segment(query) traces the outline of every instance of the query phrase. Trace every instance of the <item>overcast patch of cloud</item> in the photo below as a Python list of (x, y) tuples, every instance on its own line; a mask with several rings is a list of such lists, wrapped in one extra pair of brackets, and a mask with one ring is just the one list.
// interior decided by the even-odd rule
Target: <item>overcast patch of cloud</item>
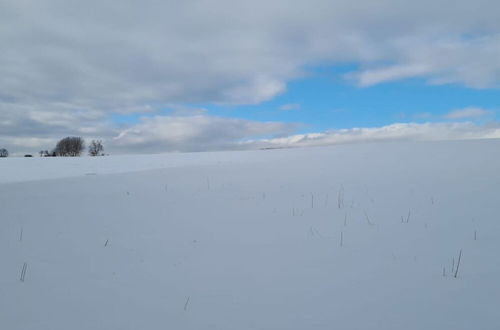
[(256, 103), (268, 100), (285, 91), (287, 81), (303, 74), (302, 67), (310, 64), (353, 62), (362, 65), (359, 71), (349, 76), (363, 86), (410, 77), (426, 77), (433, 83), (458, 83), (477, 87), (498, 86), (500, 78), (500, 24), (496, 13), (500, 12), (500, 3), (486, 0), (470, 1), (435, 1), (403, 2), (395, 0), (373, 1), (322, 0), (289, 2), (284, 0), (243, 2), (235, 1), (131, 1), (121, 4), (105, 1), (50, 0), (46, 1), (27, 0), (23, 1), (4, 1), (0, 6), (0, 41), (3, 46), (0, 55), (0, 99), (13, 102), (44, 105), (59, 102), (105, 111), (133, 111), (145, 106), (156, 106), (167, 103), (206, 102), (239, 104)]

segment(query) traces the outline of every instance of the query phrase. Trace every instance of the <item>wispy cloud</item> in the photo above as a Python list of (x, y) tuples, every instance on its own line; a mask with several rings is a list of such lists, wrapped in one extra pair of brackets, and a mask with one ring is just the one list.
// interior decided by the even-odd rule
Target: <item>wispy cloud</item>
[(301, 107), (301, 105), (297, 103), (288, 103), (290, 104), (285, 104), (279, 107), (280, 110), (284, 111), (299, 110)]
[(417, 113), (413, 115), (413, 118), (418, 119), (431, 119), (433, 116), (433, 114), (429, 112), (420, 112), (422, 113)]
[(488, 115), (492, 115), (493, 111), (487, 110), (481, 108), (473, 107), (469, 107), (467, 108), (454, 110), (444, 115), (444, 118), (449, 119), (466, 119), (483, 117)]
[(379, 68), (363, 70), (359, 72), (351, 73), (346, 75), (347, 77), (355, 80), (360, 86), (365, 87), (371, 86), (385, 82), (389, 82), (406, 78), (410, 78), (424, 76), (432, 71), (428, 65), (424, 64), (402, 64), (398, 65)]

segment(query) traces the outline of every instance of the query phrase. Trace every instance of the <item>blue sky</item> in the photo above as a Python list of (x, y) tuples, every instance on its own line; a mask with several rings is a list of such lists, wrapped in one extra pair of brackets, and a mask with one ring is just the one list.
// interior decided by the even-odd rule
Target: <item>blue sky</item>
[[(499, 107), (500, 89), (477, 89), (456, 85), (431, 85), (422, 79), (411, 79), (366, 87), (359, 87), (343, 79), (328, 69), (308, 77), (290, 82), (287, 87), (287, 91), (273, 100), (256, 105), (246, 106), (232, 106), (197, 105), (207, 108), (211, 114), (263, 121), (278, 121), (297, 122), (309, 124), (303, 131), (312, 131), (358, 127), (370, 127), (387, 125), (396, 122), (413, 122), (444, 121), (442, 117), (451, 111), (471, 107), (478, 107), (493, 111)], [(301, 108), (285, 111), (279, 108), (287, 104), (298, 104)], [(497, 119), (494, 114), (487, 118), (471, 119), (480, 121)]]
[[(296, 132), (303, 133), (359, 127), (377, 127), (396, 123), (417, 123), (450, 121), (445, 116), (453, 111), (471, 107), (484, 109), (491, 113), (481, 116), (454, 119), (457, 121), (472, 121), (478, 123), (485, 123), (497, 120), (497, 108), (499, 110), (500, 90), (495, 88), (472, 88), (457, 84), (432, 84), (422, 78), (414, 78), (368, 86), (358, 86), (344, 76), (355, 68), (351, 66), (342, 66), (334, 67), (320, 66), (311, 70), (303, 77), (288, 82), (286, 91), (276, 96), (272, 100), (252, 105), (220, 105), (208, 103), (198, 103), (186, 104), (185, 107), (206, 109), (209, 115), (258, 121), (272, 121), (304, 124)], [(131, 124), (138, 123), (141, 117), (172, 114), (172, 109), (164, 108), (149, 114), (113, 115), (112, 120), (120, 124)]]

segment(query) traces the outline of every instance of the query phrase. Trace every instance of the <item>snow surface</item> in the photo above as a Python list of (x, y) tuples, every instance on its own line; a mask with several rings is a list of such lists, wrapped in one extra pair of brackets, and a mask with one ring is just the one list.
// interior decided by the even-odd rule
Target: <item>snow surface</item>
[[(500, 329), (500, 140), (422, 143), (383, 143), (302, 149), (65, 159), (61, 158), (0, 159), (0, 328), (6, 330), (246, 329)], [(460, 250), (462, 255), (456, 279), (452, 267), (456, 270)], [(26, 262), (24, 281), (19, 280)]]

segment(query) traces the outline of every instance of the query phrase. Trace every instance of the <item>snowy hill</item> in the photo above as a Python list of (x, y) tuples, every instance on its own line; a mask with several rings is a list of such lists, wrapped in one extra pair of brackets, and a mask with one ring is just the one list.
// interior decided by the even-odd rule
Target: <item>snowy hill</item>
[(500, 329), (500, 140), (422, 143), (381, 143), (302, 149), (61, 159), (0, 159), (0, 261), (0, 329), (16, 330), (161, 329), (409, 329)]

